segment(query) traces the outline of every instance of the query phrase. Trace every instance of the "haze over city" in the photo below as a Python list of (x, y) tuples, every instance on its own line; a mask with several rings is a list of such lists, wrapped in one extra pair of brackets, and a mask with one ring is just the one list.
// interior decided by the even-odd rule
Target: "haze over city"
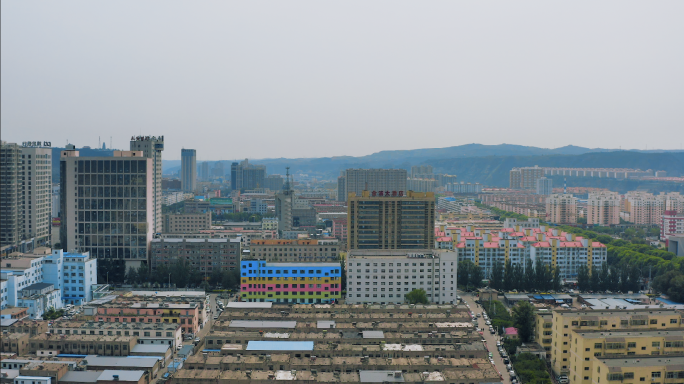
[(684, 384), (684, 2), (680, 1), (370, 1), (51, 1), (0, 1), (0, 267), (1, 384)]
[(167, 159), (179, 159), (181, 147), (196, 148), (200, 159), (356, 156), (387, 150), (443, 147), (470, 143), (495, 144), (505, 143), (554, 148), (570, 144), (588, 147), (681, 149), (684, 120), (684, 50), (684, 23), (680, 23), (684, 4), (673, 0), (654, 3), (613, 1), (585, 3), (523, 2), (293, 2), (58, 2), (6, 1), (1, 4), (2, 137), (13, 142), (35, 139), (95, 147), (99, 135), (106, 144), (114, 131), (113, 147), (125, 148), (131, 135), (165, 134)]

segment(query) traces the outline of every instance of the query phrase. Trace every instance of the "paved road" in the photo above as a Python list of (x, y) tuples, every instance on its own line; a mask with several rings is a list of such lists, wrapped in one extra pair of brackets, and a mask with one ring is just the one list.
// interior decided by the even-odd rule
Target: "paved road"
[(496, 368), (502, 376), (502, 382), (505, 384), (511, 384), (510, 377), (502, 358), (499, 353), (496, 344), (497, 340), (499, 340), (498, 336), (492, 335), (489, 331), (489, 326), (485, 326), (485, 321), (482, 317), (483, 310), (475, 302), (475, 298), (471, 294), (459, 291), (459, 294), (464, 301), (469, 305), (472, 312), (476, 314), (481, 314), (481, 316), (478, 320), (478, 326), (483, 332), (483, 338), (485, 339), (488, 350), (493, 353), (493, 357)]

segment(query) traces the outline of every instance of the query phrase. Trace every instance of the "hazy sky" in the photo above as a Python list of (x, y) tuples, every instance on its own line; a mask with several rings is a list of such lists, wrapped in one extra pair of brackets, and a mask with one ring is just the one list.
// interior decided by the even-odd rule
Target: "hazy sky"
[(347, 1), (341, 2), (319, 1), (33, 1), (1, 1), (1, 121), (3, 141), (48, 140), (55, 144), (97, 145), (99, 136), (126, 150), (131, 135), (165, 135), (164, 159), (179, 159), (181, 147), (198, 149), (198, 160), (280, 157), (309, 157), (368, 154), (382, 150), (442, 147), (472, 143), (495, 144), (506, 143), (550, 147), (567, 146), (680, 149), (684, 143), (684, 1)]

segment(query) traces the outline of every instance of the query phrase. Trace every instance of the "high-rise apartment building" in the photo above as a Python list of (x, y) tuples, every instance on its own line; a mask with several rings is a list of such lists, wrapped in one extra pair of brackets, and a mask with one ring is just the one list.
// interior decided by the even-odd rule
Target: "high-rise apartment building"
[(684, 236), (684, 212), (680, 213), (676, 211), (672, 210), (665, 210), (661, 218), (660, 229), (660, 236), (661, 240), (669, 240), (670, 236)]
[(422, 165), (420, 166), (412, 166), (411, 169), (411, 177), (413, 178), (417, 178), (421, 176), (419, 175), (433, 174), (433, 167), (430, 165)]
[(197, 178), (196, 175), (196, 150), (192, 149), (182, 149), (181, 158), (181, 186), (183, 191), (187, 192), (191, 192), (195, 191)]
[(595, 224), (603, 226), (615, 225), (620, 223), (620, 209), (621, 199), (619, 194), (615, 192), (601, 191), (603, 192), (592, 192), (588, 194), (587, 213), (587, 224), (590, 225), (596, 225)]
[(438, 185), (437, 179), (410, 178), (408, 178), (406, 184), (408, 190), (416, 192), (434, 192)]
[(52, 148), (23, 147), (21, 155), (21, 168), (19, 172), (21, 187), (21, 205), (23, 220), (23, 232), (26, 239), (35, 239), (34, 245), (44, 245), (50, 243), (50, 230), (52, 214)]
[(635, 224), (646, 225), (659, 225), (666, 205), (666, 199), (654, 195), (650, 193), (639, 191), (630, 191), (625, 196), (625, 208), (628, 213), (629, 211), (629, 221)]
[(337, 201), (346, 201), (347, 197), (346, 186), (346, 180), (345, 171), (341, 171), (341, 173), (337, 180), (337, 187), (338, 191), (337, 196)]
[(528, 167), (514, 168), (510, 171), (509, 175), (510, 179), (510, 189), (517, 189), (536, 190), (537, 184), (537, 180), (544, 177), (544, 168), (535, 165), (534, 167)]
[(266, 177), (266, 167), (262, 165), (257, 165), (249, 164), (248, 159), (246, 159), (239, 163), (235, 162), (231, 164), (231, 186), (233, 190), (241, 190), (241, 191), (259, 188), (264, 188), (264, 180)]
[(1, 159), (0, 192), (2, 200), (0, 204), (1, 210), (0, 224), (1, 228), (0, 243), (5, 251), (27, 251), (36, 246), (50, 244), (50, 229), (52, 213), (52, 184), (51, 180), (52, 160), (51, 149), (43, 146), (43, 142), (24, 142), (21, 147), (17, 144), (2, 142)]
[(348, 195), (348, 249), (431, 249), (434, 245), (435, 199), (433, 192), (419, 193), (410, 191), (405, 194), (400, 191), (362, 191), (361, 195), (352, 194)]
[(211, 170), (211, 176), (218, 177), (224, 177), (225, 175), (224, 165), (222, 161), (217, 161), (213, 168)]
[(536, 193), (540, 195), (551, 195), (553, 192), (553, 186), (552, 179), (548, 179), (544, 177), (542, 177), (537, 180), (536, 189)]
[(130, 151), (142, 151), (144, 157), (152, 159), (152, 201), (154, 214), (152, 222), (154, 232), (161, 232), (162, 226), (162, 166), (162, 152), (164, 149), (164, 136), (137, 136), (130, 139)]
[(272, 191), (279, 191), (283, 188), (283, 184), (284, 182), (282, 176), (278, 175), (269, 175), (264, 179), (264, 183), (263, 187)]
[[(383, 191), (392, 193), (393, 191), (407, 193), (407, 171), (402, 169), (348, 169), (343, 171), (341, 176), (344, 180), (338, 180), (338, 198), (341, 201), (347, 201), (349, 194), (354, 193), (359, 197), (364, 190), (375, 191)], [(343, 185), (343, 190), (339, 189)]]
[(665, 200), (665, 210), (672, 211), (676, 211), (680, 213), (684, 214), (684, 196), (677, 192), (673, 192), (665, 193), (661, 193), (659, 196)]
[(201, 180), (205, 181), (210, 179), (210, 172), (209, 163), (205, 161), (201, 163), (200, 168), (200, 172), (199, 176)]
[(548, 222), (558, 224), (575, 224), (577, 221), (577, 199), (571, 194), (551, 194), (546, 201), (546, 217)]
[(60, 171), (61, 194), (60, 198), (61, 226), (60, 235), (62, 248), (66, 251), (76, 250), (89, 253), (93, 257), (125, 260), (127, 269), (132, 266), (137, 268), (142, 261), (147, 261), (148, 257), (149, 243), (155, 233), (154, 226), (155, 207), (153, 201), (154, 168), (153, 159), (144, 156), (143, 151), (115, 151), (111, 157), (80, 157), (78, 152), (71, 147), (61, 152)]
[(0, 148), (0, 247), (14, 247), (19, 244), (22, 238), (22, 234), (20, 220), (21, 211), (20, 206), (20, 188), (19, 175), (21, 152), (20, 147), (15, 143), (8, 143), (2, 140)]

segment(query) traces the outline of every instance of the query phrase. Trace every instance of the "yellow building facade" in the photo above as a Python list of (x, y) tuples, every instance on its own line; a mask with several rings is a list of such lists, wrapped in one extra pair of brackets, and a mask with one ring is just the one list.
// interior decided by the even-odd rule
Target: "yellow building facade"
[(653, 356), (684, 355), (684, 329), (671, 330), (629, 331), (616, 332), (610, 331), (606, 332), (594, 331), (586, 332), (571, 331), (571, 345), (569, 351), (569, 372), (568, 377), (571, 383), (589, 383), (594, 366), (595, 357), (607, 357), (611, 358), (641, 356)]
[(593, 370), (591, 372), (591, 383), (600, 384), (616, 383), (625, 384), (635, 384), (648, 382), (650, 384), (659, 384), (670, 383), (677, 384), (684, 383), (684, 356), (653, 356), (655, 357), (623, 358), (594, 358)]
[[(593, 357), (595, 352), (593, 346), (589, 351), (581, 350), (590, 354), (574, 355), (573, 334), (591, 331), (605, 332), (609, 333), (616, 332), (634, 332), (667, 331), (682, 329), (682, 312), (671, 309), (652, 309), (616, 310), (554, 310), (552, 316), (552, 340), (550, 361), (555, 374), (567, 374), (571, 380), (571, 384), (584, 381), (573, 381), (571, 375), (571, 363), (577, 358), (584, 362), (587, 357)], [(549, 338), (542, 333), (549, 331), (546, 329), (541, 331), (544, 338)], [(584, 373), (584, 365), (579, 369)], [(545, 318), (543, 327), (547, 322)], [(576, 361), (574, 367), (578, 367)], [(605, 337), (610, 338), (611, 334)]]

